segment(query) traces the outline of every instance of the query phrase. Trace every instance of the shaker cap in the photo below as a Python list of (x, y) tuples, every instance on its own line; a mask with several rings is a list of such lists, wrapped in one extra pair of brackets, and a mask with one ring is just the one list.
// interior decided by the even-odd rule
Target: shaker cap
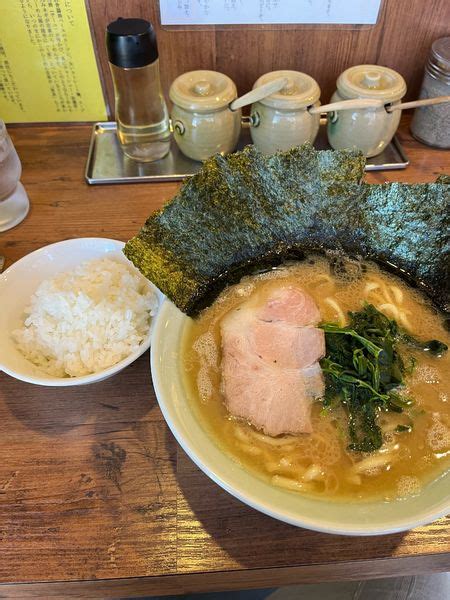
[(434, 75), (447, 81), (450, 77), (450, 37), (443, 37), (435, 40), (432, 45), (428, 65), (433, 75)]
[(153, 27), (149, 22), (143, 19), (125, 18), (119, 18), (107, 25), (106, 34), (106, 43), (108, 54), (109, 62), (119, 67), (130, 68), (142, 67), (152, 63), (158, 59), (158, 53), (156, 37)]
[(253, 86), (254, 89), (281, 77), (288, 78), (288, 83), (281, 90), (266, 97), (258, 101), (264, 105), (280, 109), (296, 109), (312, 105), (319, 99), (321, 91), (316, 81), (310, 76), (301, 72), (290, 70), (280, 70), (267, 73), (263, 75), (257, 80)]
[(401, 99), (406, 93), (406, 85), (405, 81), (401, 75), (395, 71), (387, 67), (376, 65), (365, 64), (351, 67), (343, 72), (338, 78), (337, 83), (337, 87), (340, 93), (345, 97), (350, 99), (355, 98), (367, 98), (380, 99), (392, 102)]
[(184, 73), (176, 78), (173, 82), (170, 88), (169, 93), (170, 100), (176, 105), (189, 111), (204, 112), (214, 111), (228, 106), (230, 102), (237, 97), (237, 90), (233, 81), (227, 76), (219, 72), (207, 70), (197, 70)]

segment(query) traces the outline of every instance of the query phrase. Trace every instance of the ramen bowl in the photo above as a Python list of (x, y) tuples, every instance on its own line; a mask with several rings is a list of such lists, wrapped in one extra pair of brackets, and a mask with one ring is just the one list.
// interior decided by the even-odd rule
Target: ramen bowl
[(300, 494), (274, 486), (242, 466), (217, 444), (213, 437), (203, 426), (184, 382), (181, 366), (182, 339), (190, 319), (166, 298), (155, 319), (151, 347), (151, 367), (154, 387), (158, 401), (167, 423), (182, 448), (204, 473), (225, 490), (244, 503), (267, 515), (293, 525), (327, 533), (349, 535), (380, 535), (402, 531), (432, 522), (450, 512), (450, 472), (425, 486), (418, 495), (388, 502), (381, 501), (353, 502), (334, 501)]

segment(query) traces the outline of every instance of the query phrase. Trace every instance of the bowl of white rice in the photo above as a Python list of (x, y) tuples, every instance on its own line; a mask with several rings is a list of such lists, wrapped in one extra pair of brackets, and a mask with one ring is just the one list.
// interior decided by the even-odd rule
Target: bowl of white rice
[(122, 252), (124, 242), (101, 238), (78, 238), (51, 244), (31, 253), (15, 263), (0, 276), (0, 370), (18, 379), (31, 383), (50, 386), (66, 386), (93, 383), (114, 375), (130, 364), (149, 348), (153, 321), (163, 296), (155, 286), (139, 273)]

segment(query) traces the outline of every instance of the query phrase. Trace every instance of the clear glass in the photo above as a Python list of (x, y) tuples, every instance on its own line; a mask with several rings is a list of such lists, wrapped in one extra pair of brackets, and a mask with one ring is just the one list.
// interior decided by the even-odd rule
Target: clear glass
[(25, 190), (20, 182), (21, 170), (21, 165), (20, 160), (9, 136), (5, 126), (4, 122), (0, 120), (0, 232), (6, 231), (20, 223), (27, 215), (29, 208), (29, 201)]
[(159, 74), (159, 59), (144, 67), (132, 68), (125, 68), (116, 66), (110, 63), (115, 93), (115, 110), (119, 139), (123, 152), (132, 159), (143, 162), (152, 162), (164, 157), (168, 154), (170, 147), (170, 131), (168, 110), (162, 93)]

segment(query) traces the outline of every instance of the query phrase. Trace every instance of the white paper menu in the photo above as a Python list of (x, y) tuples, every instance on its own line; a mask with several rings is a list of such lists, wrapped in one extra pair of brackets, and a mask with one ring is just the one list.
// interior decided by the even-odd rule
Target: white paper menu
[(376, 24), (380, 7), (381, 0), (160, 0), (161, 24), (166, 25), (253, 24)]

